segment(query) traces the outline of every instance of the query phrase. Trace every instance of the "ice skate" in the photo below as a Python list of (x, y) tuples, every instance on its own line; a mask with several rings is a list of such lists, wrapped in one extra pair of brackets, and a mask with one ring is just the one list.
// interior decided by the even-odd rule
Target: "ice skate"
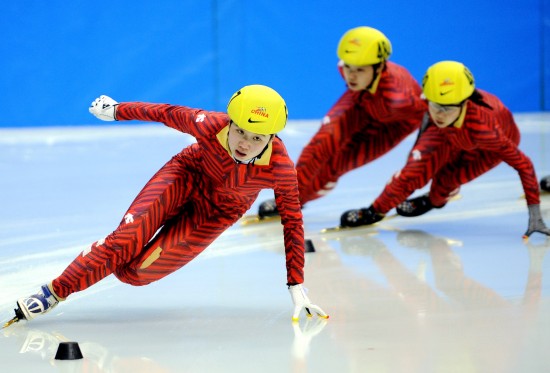
[(4, 329), (12, 324), (21, 320), (29, 320), (33, 319), (37, 316), (48, 312), (52, 309), (59, 303), (59, 299), (54, 294), (49, 285), (43, 285), (39, 291), (39, 292), (28, 297), (22, 298), (17, 301), (17, 307), (19, 308), (14, 309), (15, 313), (15, 317), (9, 321), (4, 325)]
[(342, 214), (341, 219), (340, 226), (345, 228), (346, 227), (357, 227), (365, 225), (371, 225), (378, 222), (384, 218), (384, 215), (376, 212), (372, 207), (367, 208), (363, 208), (354, 210), (348, 210)]
[(414, 217), (422, 215), (426, 213), (434, 208), (441, 208), (445, 205), (439, 206), (434, 206), (429, 199), (428, 195), (424, 195), (419, 197), (418, 197), (404, 201), (396, 207), (396, 211), (398, 215), (408, 217)]
[(259, 207), (258, 214), (253, 214), (244, 216), (240, 219), (241, 225), (252, 225), (260, 223), (275, 222), (280, 222), (280, 217), (279, 212), (274, 199), (270, 199), (265, 201), (261, 203)]
[(265, 201), (260, 204), (258, 212), (258, 216), (262, 219), (270, 217), (275, 217), (279, 216), (279, 212), (276, 203), (274, 199), (270, 199)]

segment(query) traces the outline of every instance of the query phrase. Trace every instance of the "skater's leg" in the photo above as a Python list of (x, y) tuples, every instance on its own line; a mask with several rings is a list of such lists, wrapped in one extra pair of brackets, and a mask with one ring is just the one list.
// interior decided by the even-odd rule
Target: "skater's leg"
[(169, 221), (165, 225), (147, 246), (143, 253), (130, 262), (120, 267), (115, 271), (115, 275), (119, 280), (136, 286), (145, 285), (158, 280), (174, 272), (192, 260), (210, 245), (216, 238), (233, 224), (237, 220), (217, 215), (205, 203), (202, 207), (208, 209), (208, 213), (200, 216), (194, 215), (189, 217), (186, 212), (182, 217), (178, 217)]
[(500, 159), (496, 158), (492, 152), (482, 151), (471, 151), (469, 152), (462, 152), (454, 161), (450, 162), (440, 169), (433, 179), (430, 189), (429, 198), (432, 204), (436, 206), (440, 206), (445, 205), (452, 196), (454, 191), (464, 184), (475, 179), (501, 163)]
[(142, 190), (131, 205), (117, 229), (103, 240), (94, 243), (77, 257), (52, 284), (53, 290), (58, 297), (65, 298), (72, 293), (83, 290), (109, 275), (119, 267), (132, 260), (142, 252), (143, 248), (163, 224), (178, 213), (190, 196), (193, 190), (202, 190), (196, 186), (193, 174), (186, 170), (186, 163), (177, 155), (158, 171)]
[[(340, 149), (340, 152), (331, 157), (329, 163), (324, 169), (320, 170), (315, 182), (310, 184), (317, 190), (309, 193), (310, 199), (308, 201), (321, 197), (334, 188), (338, 179), (346, 173), (368, 164), (382, 156), (398, 145), (401, 141), (409, 135), (413, 129), (405, 126), (401, 127), (397, 126), (390, 127), (385, 125), (367, 124), (362, 131), (353, 135), (348, 143)], [(367, 121), (358, 116), (355, 120)]]
[(445, 165), (452, 156), (452, 151), (444, 136), (435, 127), (431, 127), (423, 133), (410, 153), (405, 167), (394, 175), (385, 187), (383, 191), (375, 200), (372, 206), (376, 212), (384, 214), (402, 202), (417, 189), (421, 189), (429, 182), (439, 169)]

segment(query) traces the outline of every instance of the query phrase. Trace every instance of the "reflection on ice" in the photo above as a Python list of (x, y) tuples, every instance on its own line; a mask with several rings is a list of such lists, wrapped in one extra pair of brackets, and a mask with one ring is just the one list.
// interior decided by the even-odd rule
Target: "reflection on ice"
[[(332, 371), (445, 372), (549, 372), (550, 322), (548, 238), (536, 234), (525, 244), (521, 238), (527, 226), (527, 213), (517, 172), (504, 164), (461, 188), (461, 199), (418, 218), (393, 218), (376, 227), (333, 234), (320, 234), (321, 229), (336, 225), (342, 211), (368, 204), (402, 163), (414, 139), (410, 138), (388, 155), (341, 178), (333, 192), (304, 208), (305, 235), (313, 241), (316, 251), (306, 255), (306, 284), (312, 298), (332, 317), (328, 320), (315, 318), (291, 324), (292, 306), (285, 283), (284, 255), (280, 224), (233, 226), (215, 244), (179, 272), (149, 286), (134, 288), (109, 278), (64, 303), (42, 318), (11, 326), (0, 334), (0, 362), (3, 370), (123, 372), (202, 372), (206, 371), (273, 372)], [(0, 313), (4, 322), (11, 316), (17, 299), (59, 274), (76, 254), (114, 228), (137, 191), (157, 168), (191, 140), (156, 125), (138, 127), (65, 128), (32, 130), (0, 130), (0, 186), (4, 194), (0, 223)], [(533, 161), (539, 176), (550, 174), (547, 150), (549, 116), (545, 113), (516, 115), (523, 133), (521, 147)], [(282, 135), (294, 159), (318, 126), (317, 121), (291, 122)], [(77, 340), (85, 357), (79, 364), (53, 360), (59, 341)], [(542, 196), (543, 218), (550, 222), (550, 196)], [(265, 190), (257, 201), (273, 196)]]

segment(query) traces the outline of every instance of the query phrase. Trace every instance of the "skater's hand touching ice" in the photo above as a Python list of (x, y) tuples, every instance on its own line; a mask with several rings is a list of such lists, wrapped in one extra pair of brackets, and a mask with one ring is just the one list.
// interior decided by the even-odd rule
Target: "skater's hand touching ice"
[(116, 107), (119, 103), (108, 96), (102, 95), (94, 100), (91, 104), (88, 111), (99, 119), (106, 121), (116, 121)]
[(302, 309), (305, 309), (308, 317), (312, 317), (312, 312), (315, 312), (319, 317), (323, 318), (328, 319), (329, 317), (320, 307), (311, 303), (305, 292), (305, 290), (301, 284), (291, 285), (288, 287), (294, 304), (294, 312), (292, 318), (293, 321), (298, 321)]
[(546, 225), (542, 218), (539, 204), (534, 204), (532, 205), (528, 205), (529, 217), (529, 221), (528, 228), (523, 237), (524, 239), (528, 239), (528, 238), (532, 233), (537, 232), (545, 234), (550, 236), (550, 229)]

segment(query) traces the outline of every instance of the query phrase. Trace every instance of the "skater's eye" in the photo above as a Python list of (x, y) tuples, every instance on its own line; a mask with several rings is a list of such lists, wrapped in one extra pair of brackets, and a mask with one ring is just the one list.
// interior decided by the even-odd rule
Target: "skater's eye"
[(434, 110), (438, 112), (448, 113), (457, 110), (461, 108), (461, 104), (455, 105), (443, 105), (430, 101), (428, 101), (430, 107)]
[(344, 64), (343, 68), (349, 73), (361, 73), (366, 71), (366, 67), (364, 66), (353, 66), (346, 64)]

